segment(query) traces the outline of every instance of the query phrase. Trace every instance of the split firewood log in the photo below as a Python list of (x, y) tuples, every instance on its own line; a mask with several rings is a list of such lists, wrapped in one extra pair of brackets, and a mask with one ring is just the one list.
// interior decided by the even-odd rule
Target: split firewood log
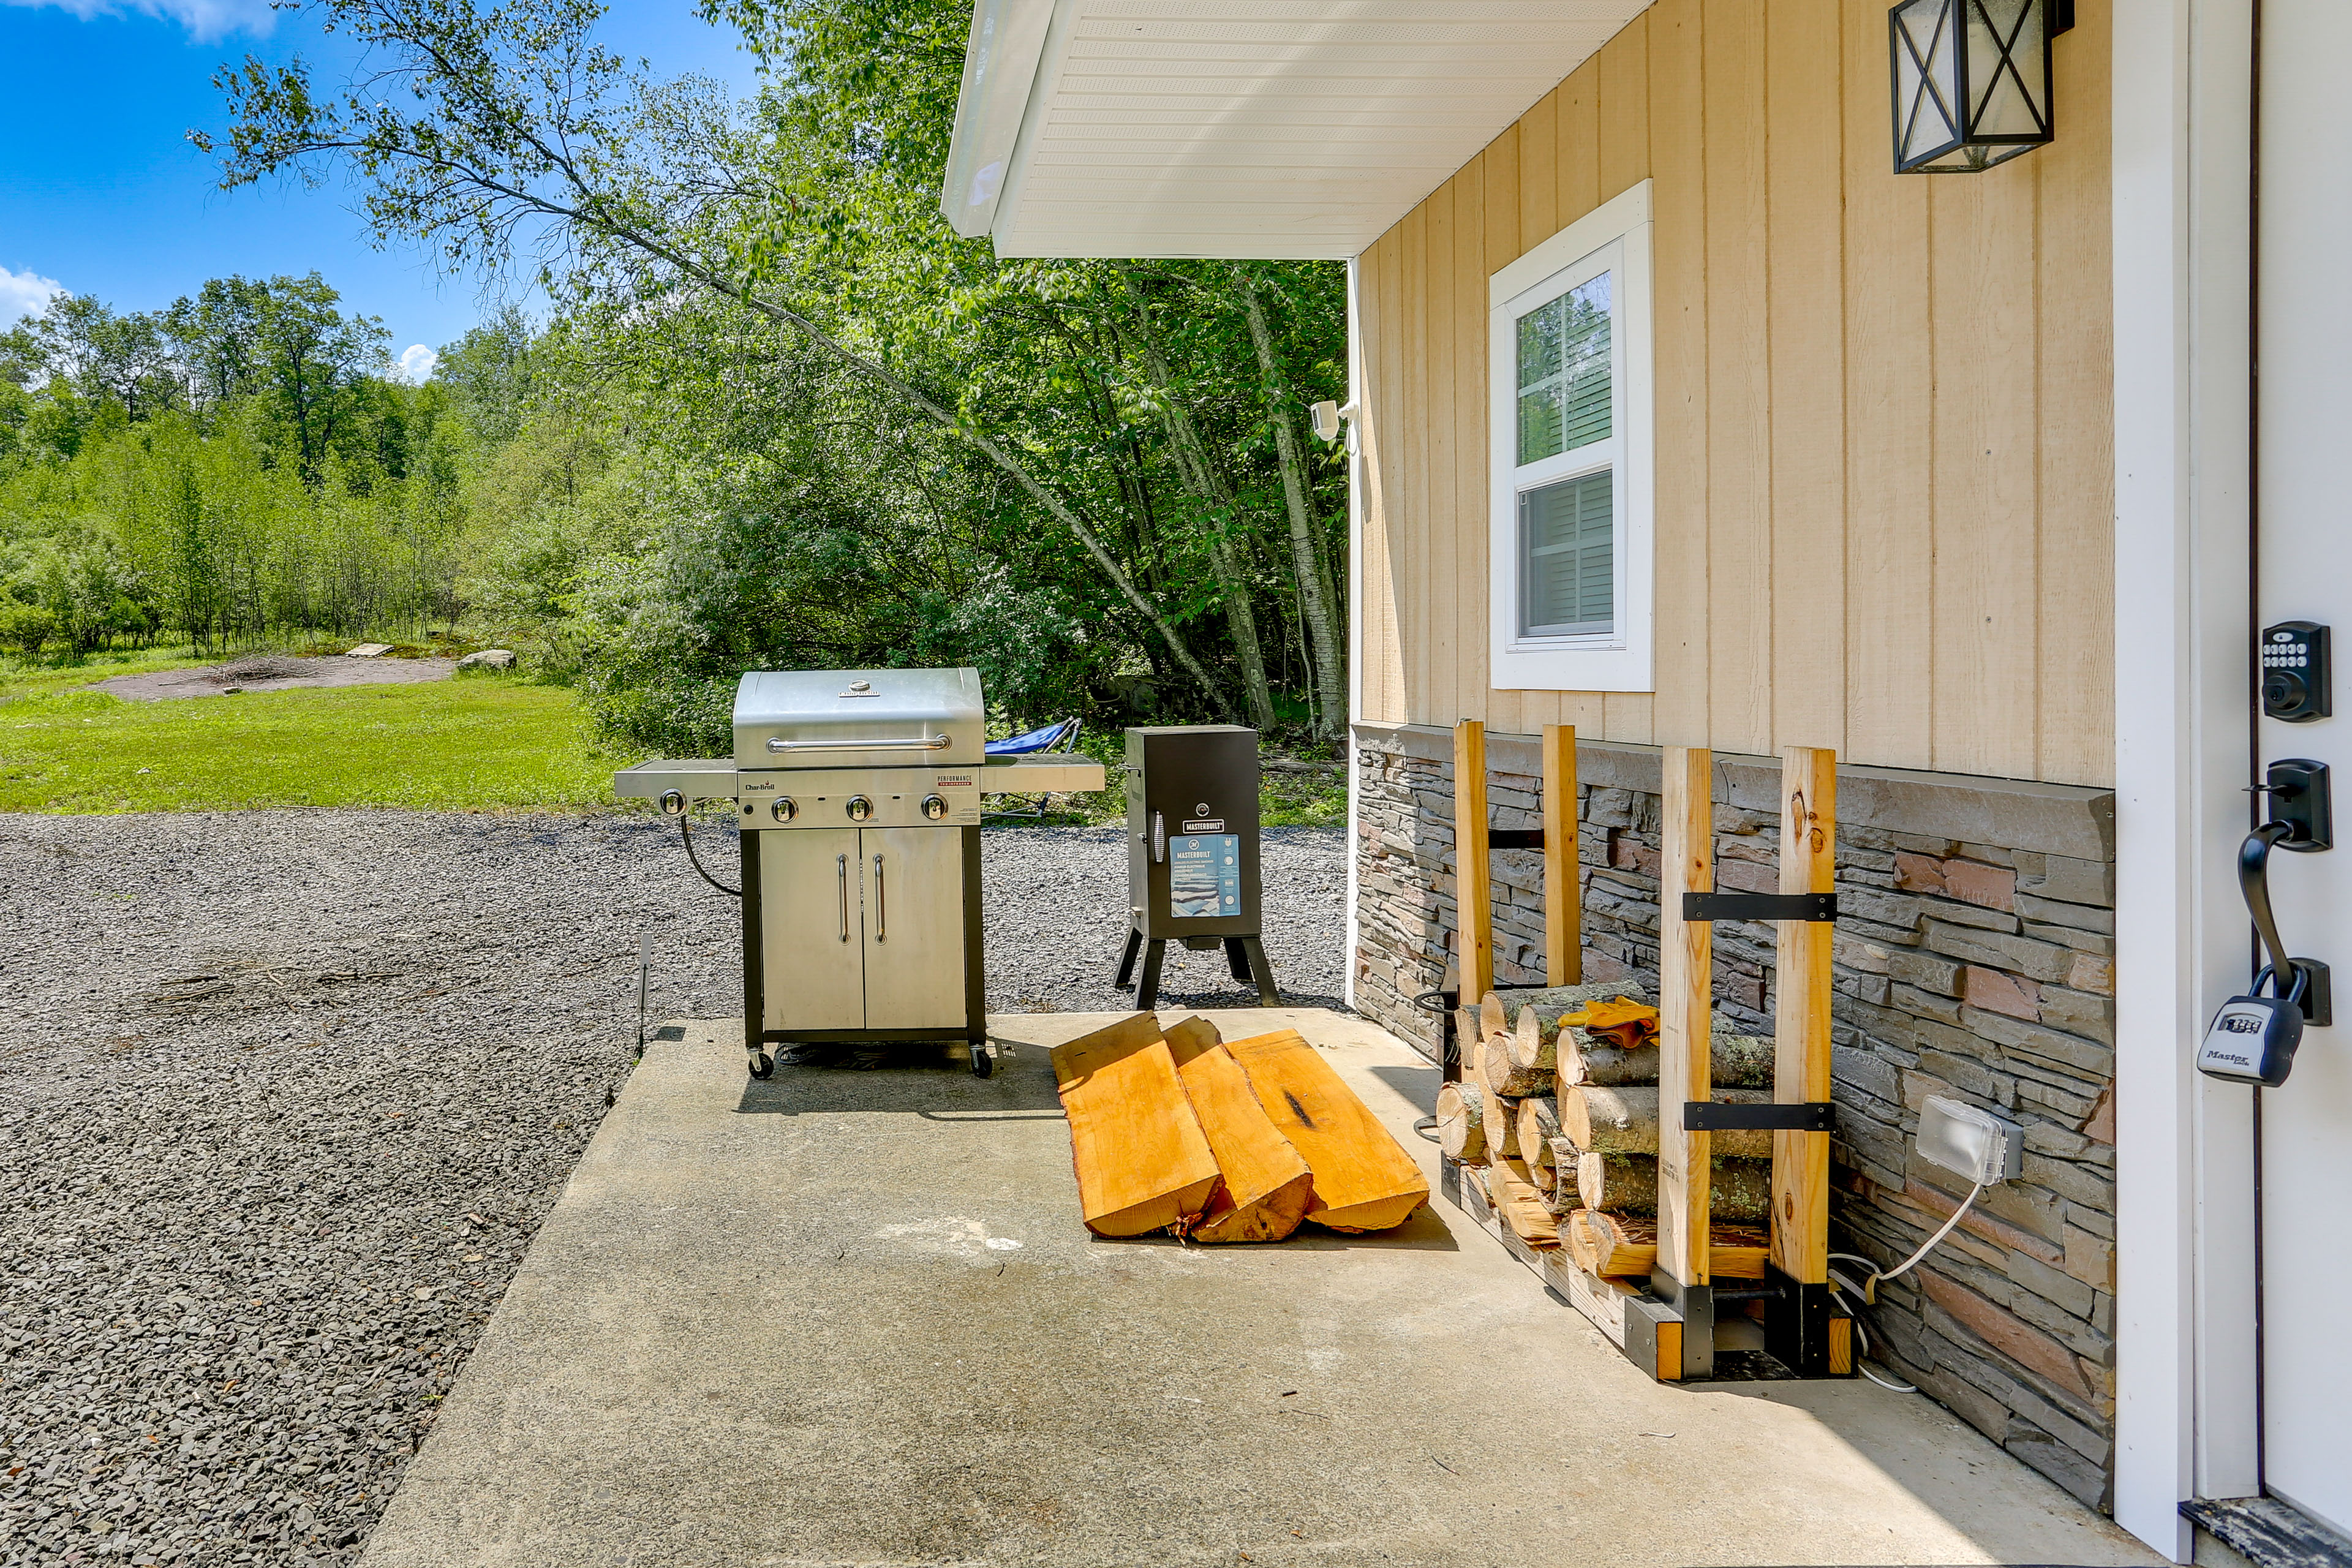
[[(1633, 1048), (1598, 1044), (1571, 1029), (1564, 1031), (1556, 1061), (1558, 1083), (1563, 1088), (1589, 1084), (1609, 1087), (1656, 1083), (1658, 1076), (1658, 1047), (1654, 1040)], [(1711, 1081), (1718, 1088), (1769, 1088), (1773, 1081), (1775, 1042), (1769, 1037), (1717, 1032), (1710, 1036)]]
[[(1580, 1154), (1570, 1168), (1582, 1207), (1642, 1217), (1655, 1215), (1657, 1205), (1657, 1161), (1654, 1155), (1592, 1152)], [(1710, 1161), (1710, 1218), (1723, 1223), (1760, 1223), (1768, 1220), (1771, 1206), (1771, 1172), (1770, 1160), (1717, 1156)]]
[[(1654, 1222), (1581, 1208), (1573, 1211), (1559, 1228), (1572, 1258), (1583, 1270), (1597, 1277), (1647, 1278), (1656, 1261), (1657, 1230)], [(1761, 1229), (1748, 1226), (1715, 1225), (1710, 1226), (1709, 1271), (1713, 1279), (1762, 1279), (1769, 1257), (1769, 1236)]]
[(1486, 1114), (1485, 1122), (1488, 1161), (1502, 1158), (1520, 1158), (1524, 1155), (1519, 1142), (1517, 1118), (1518, 1101), (1490, 1095), (1486, 1097)]
[(1517, 1142), (1520, 1155), (1531, 1167), (1550, 1167), (1555, 1162), (1549, 1141), (1560, 1132), (1554, 1098), (1539, 1095), (1528, 1097), (1519, 1102), (1516, 1119)]
[(1069, 1127), (1083, 1221), (1095, 1233), (1108, 1237), (1133, 1237), (1198, 1220), (1221, 1182), (1218, 1165), (1153, 1014), (1139, 1013), (1052, 1051), (1059, 1094)]
[(1484, 1162), (1487, 1141), (1484, 1126), (1486, 1099), (1482, 1085), (1467, 1081), (1443, 1085), (1435, 1105), (1441, 1149), (1447, 1158), (1465, 1162)]
[[(1611, 1087), (1583, 1085), (1562, 1090), (1556, 1102), (1560, 1132), (1584, 1152), (1657, 1154), (1659, 1134), (1659, 1093), (1655, 1085)], [(1710, 1152), (1736, 1157), (1769, 1158), (1772, 1135), (1768, 1130), (1719, 1131), (1711, 1134)], [(1727, 1089), (1716, 1092), (1717, 1100), (1735, 1104), (1771, 1103), (1769, 1090)]]
[(1162, 1030), (1173, 1058), (1180, 1070), (1185, 1064), (1221, 1043), (1222, 1037), (1215, 1026), (1195, 1016), (1188, 1015)]
[[(1548, 1197), (1558, 1190), (1559, 1184), (1559, 1173), (1555, 1166), (1535, 1164), (1522, 1160), (1531, 1183), (1540, 1194)], [(1569, 1180), (1573, 1183), (1572, 1172)]]
[(1388, 1229), (1402, 1223), (1427, 1202), (1430, 1185), (1419, 1164), (1314, 1047), (1293, 1030), (1281, 1030), (1224, 1045), (1248, 1077), (1252, 1091), (1280, 1131), (1302, 1155), (1314, 1177), (1314, 1196), (1307, 1216), (1313, 1223), (1347, 1233)]
[(1483, 1035), (1480, 1047), (1480, 1079), (1494, 1095), (1513, 1100), (1552, 1089), (1557, 1073), (1550, 1068), (1540, 1070), (1515, 1066), (1509, 1051), (1507, 1036), (1492, 1032)]
[(1554, 1068), (1559, 1022), (1564, 1017), (1595, 1004), (1626, 996), (1630, 988), (1622, 984), (1596, 984), (1489, 993), (1480, 1005), (1481, 1025), (1485, 1035), (1503, 1037), (1514, 1068), (1523, 1072), (1549, 1072)]
[(1523, 1163), (1507, 1159), (1489, 1163), (1486, 1173), (1486, 1189), (1492, 1203), (1515, 1235), (1533, 1247), (1552, 1247), (1559, 1245), (1558, 1223), (1542, 1200)]
[(1456, 1059), (1462, 1078), (1472, 1080), (1479, 1079), (1478, 1052), (1483, 1037), (1479, 1022), (1479, 1011), (1474, 1007), (1456, 1008), (1453, 1016)]
[(1280, 1131), (1255, 1096), (1246, 1075), (1223, 1045), (1213, 1045), (1184, 1061), (1177, 1070), (1221, 1171), (1222, 1184), (1200, 1220), (1181, 1232), (1195, 1241), (1209, 1244), (1283, 1240), (1301, 1224), (1314, 1197), (1313, 1177), (1304, 1158)]

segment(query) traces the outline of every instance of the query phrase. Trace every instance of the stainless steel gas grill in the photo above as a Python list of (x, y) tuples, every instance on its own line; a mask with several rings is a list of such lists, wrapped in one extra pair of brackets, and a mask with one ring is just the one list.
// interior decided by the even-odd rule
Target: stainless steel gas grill
[(770, 1076), (772, 1044), (833, 1041), (963, 1041), (975, 1073), (988, 1074), (980, 891), (981, 795), (1102, 788), (1100, 764), (1067, 757), (992, 765), (984, 755), (985, 712), (978, 671), (967, 668), (748, 673), (740, 679), (733, 716), (734, 758), (650, 762), (615, 774), (617, 795), (654, 800), (680, 818), (696, 799), (735, 800), (741, 881), (742, 916), (745, 1037), (751, 1075)]

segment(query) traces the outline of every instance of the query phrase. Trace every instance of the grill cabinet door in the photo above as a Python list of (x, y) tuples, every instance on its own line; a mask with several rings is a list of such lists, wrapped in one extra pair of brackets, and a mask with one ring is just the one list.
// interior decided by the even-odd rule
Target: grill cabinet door
[(865, 1017), (871, 1028), (961, 1028), (966, 1022), (961, 832), (951, 827), (866, 829), (860, 834), (865, 885)]
[(760, 884), (765, 1027), (801, 1030), (856, 1029), (865, 1026), (864, 931), (860, 896), (859, 833), (856, 828), (764, 831), (760, 841)]

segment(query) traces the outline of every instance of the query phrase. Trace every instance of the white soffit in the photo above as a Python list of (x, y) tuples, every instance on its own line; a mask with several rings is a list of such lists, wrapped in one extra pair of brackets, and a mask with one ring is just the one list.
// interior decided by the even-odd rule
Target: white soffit
[(978, 0), (941, 208), (960, 234), (992, 234), (998, 254), (1009, 257), (1343, 258), (1357, 255), (1557, 85), (1650, 3), (1643, 0)]

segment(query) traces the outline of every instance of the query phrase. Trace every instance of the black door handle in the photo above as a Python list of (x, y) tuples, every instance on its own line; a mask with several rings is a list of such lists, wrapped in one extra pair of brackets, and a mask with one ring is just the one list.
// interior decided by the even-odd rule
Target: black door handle
[(2250, 832), (2242, 843), (2238, 858), (2238, 878), (2242, 898), (2264, 951), (2274, 995), (2295, 997), (2308, 1024), (2324, 1026), (2332, 1024), (2332, 990), (2328, 965), (2315, 959), (2290, 957), (2278, 930), (2266, 879), (2271, 850), (2284, 844), (2290, 847), (2297, 833), (2296, 824), (2274, 819)]
[(2249, 833), (2242, 844), (2238, 859), (2238, 878), (2242, 895), (2283, 994), (2296, 973), (2294, 961), (2289, 957), (2277, 928), (2267, 883), (2267, 864), (2272, 849), (2294, 833), (2290, 824), (2273, 820)]

